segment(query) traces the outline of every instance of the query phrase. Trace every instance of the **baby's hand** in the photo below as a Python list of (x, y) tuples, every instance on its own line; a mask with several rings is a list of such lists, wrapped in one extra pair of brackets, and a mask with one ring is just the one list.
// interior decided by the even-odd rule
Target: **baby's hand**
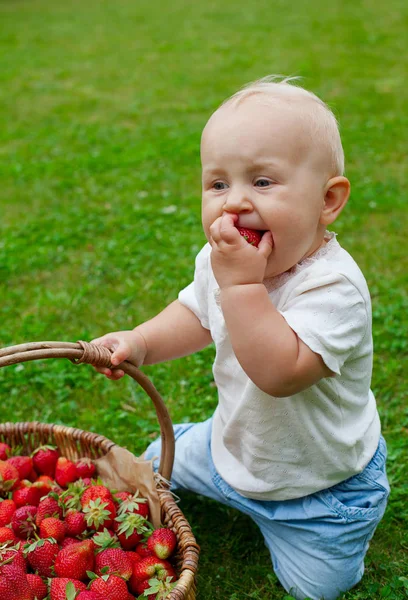
[[(109, 333), (101, 337), (93, 339), (92, 343), (103, 346), (113, 351), (111, 358), (111, 362), (113, 366), (119, 365), (123, 362), (128, 359), (137, 366), (143, 364), (147, 351), (146, 344), (143, 337), (135, 330), (130, 330), (126, 331), (122, 331)], [(124, 376), (124, 371), (118, 368), (111, 369), (102, 367), (95, 367), (97, 371), (105, 375), (108, 379), (117, 380)]]
[(258, 247), (249, 244), (240, 234), (235, 225), (238, 220), (237, 214), (225, 213), (210, 226), (210, 243), (212, 247), (211, 258), (212, 267), (218, 284), (222, 288), (243, 284), (260, 283), (264, 280), (267, 261), (272, 249), (272, 238), (270, 232), (264, 233)]

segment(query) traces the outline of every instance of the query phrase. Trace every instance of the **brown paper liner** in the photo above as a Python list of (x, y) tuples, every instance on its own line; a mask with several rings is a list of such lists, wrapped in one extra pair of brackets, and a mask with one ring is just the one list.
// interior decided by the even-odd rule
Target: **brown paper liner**
[(116, 446), (110, 449), (106, 455), (93, 461), (96, 466), (98, 474), (105, 485), (118, 491), (128, 491), (134, 493), (138, 490), (142, 497), (148, 500), (150, 515), (150, 520), (155, 528), (161, 527), (161, 511), (160, 502), (155, 482), (152, 460), (146, 460), (136, 457), (129, 450)]

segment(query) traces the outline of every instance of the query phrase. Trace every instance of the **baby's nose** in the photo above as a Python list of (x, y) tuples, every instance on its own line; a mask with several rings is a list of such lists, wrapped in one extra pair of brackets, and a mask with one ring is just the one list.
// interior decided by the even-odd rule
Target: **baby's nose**
[(249, 198), (244, 194), (234, 193), (230, 193), (227, 198), (223, 206), (223, 211), (236, 213), (251, 212), (253, 211), (253, 206)]

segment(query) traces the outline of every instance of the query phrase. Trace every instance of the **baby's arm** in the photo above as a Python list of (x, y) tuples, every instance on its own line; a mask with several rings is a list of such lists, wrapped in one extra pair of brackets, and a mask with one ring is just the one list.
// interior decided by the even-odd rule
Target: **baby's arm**
[(221, 291), (221, 306), (234, 352), (241, 366), (251, 380), (261, 389), (272, 396), (283, 397), (289, 396), (304, 390), (323, 378), (333, 375), (324, 363), (319, 354), (315, 353), (300, 339), (273, 305), (262, 282), (264, 277), (268, 257), (272, 249), (272, 238), (270, 232), (265, 233), (257, 249), (243, 240), (234, 225), (237, 215), (225, 214), (213, 223), (210, 229), (212, 250), (211, 259), (213, 270)]
[[(115, 367), (128, 358), (138, 365), (145, 364), (153, 364), (189, 355), (202, 349), (209, 345), (212, 341), (210, 332), (202, 326), (199, 320), (192, 311), (183, 305), (177, 299), (156, 316), (130, 331), (114, 332), (93, 340), (94, 343), (103, 345), (113, 350), (111, 361)], [(120, 368), (115, 370), (100, 368), (98, 370), (111, 379), (118, 379), (125, 374)]]
[(264, 285), (260, 283), (229, 286), (221, 290), (221, 305), (234, 352), (240, 364), (250, 379), (261, 389), (271, 395), (278, 397), (286, 397), (304, 390), (323, 378), (333, 375), (320, 356), (303, 343), (272, 304)]

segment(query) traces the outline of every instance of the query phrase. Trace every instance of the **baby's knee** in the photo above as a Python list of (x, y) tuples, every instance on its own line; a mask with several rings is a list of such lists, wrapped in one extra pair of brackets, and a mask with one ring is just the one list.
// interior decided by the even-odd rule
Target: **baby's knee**
[(316, 573), (282, 573), (276, 570), (276, 574), (283, 586), (290, 595), (297, 600), (337, 600), (341, 595), (349, 590), (353, 587), (361, 580), (364, 570), (363, 565), (358, 571), (333, 573), (331, 570), (327, 572), (323, 568)]

